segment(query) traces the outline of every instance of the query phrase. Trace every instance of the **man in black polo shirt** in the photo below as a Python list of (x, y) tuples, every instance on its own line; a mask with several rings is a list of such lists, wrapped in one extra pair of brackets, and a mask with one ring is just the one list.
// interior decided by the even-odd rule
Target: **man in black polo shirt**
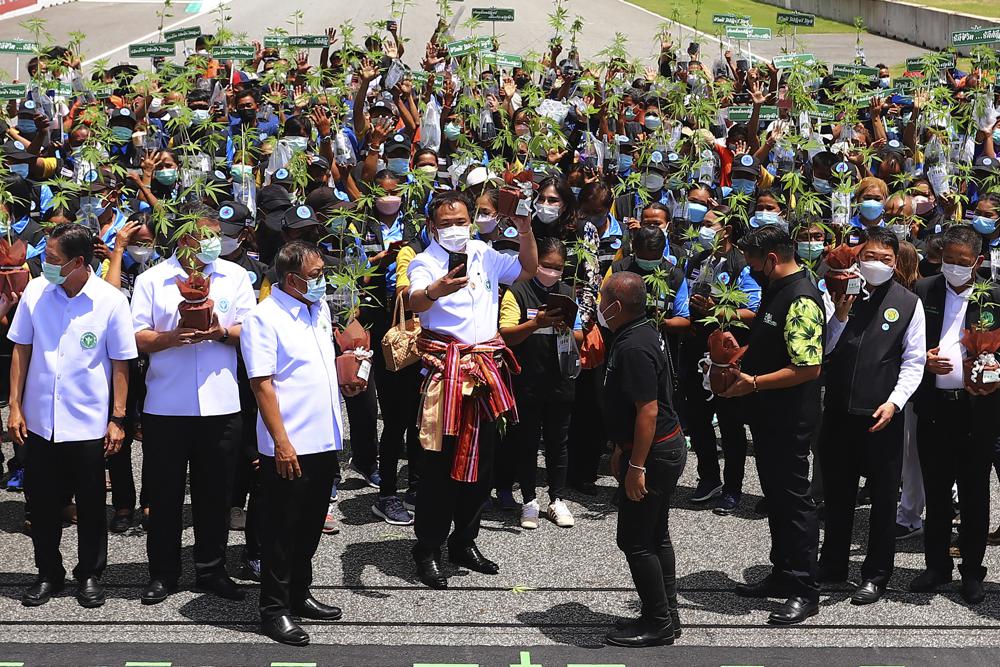
[(642, 614), (636, 621), (625, 624), (607, 635), (608, 644), (637, 647), (671, 644), (680, 631), (675, 584), (675, 559), (668, 526), (669, 501), (686, 461), (686, 445), (672, 402), (672, 382), (663, 339), (646, 315), (646, 289), (641, 276), (630, 272), (611, 274), (602, 288), (598, 320), (615, 334), (608, 352), (605, 386), (607, 433), (615, 448), (612, 458), (612, 472), (621, 483), (617, 543), (625, 554), (642, 606)]
[(785, 625), (799, 623), (818, 613), (818, 589), (816, 578), (818, 531), (816, 507), (809, 493), (809, 455), (811, 439), (821, 420), (819, 380), (823, 356), (825, 316), (820, 293), (807, 274), (795, 261), (795, 244), (787, 232), (773, 224), (754, 230), (739, 242), (753, 277), (763, 290), (762, 298), (748, 335), (748, 350), (743, 358), (741, 377), (722, 397), (747, 396), (745, 408), (753, 439), (756, 465), (767, 506), (772, 545), (770, 554), (773, 570), (761, 583), (737, 585), (736, 594), (746, 597), (786, 597), (787, 601), (769, 616), (770, 623)]

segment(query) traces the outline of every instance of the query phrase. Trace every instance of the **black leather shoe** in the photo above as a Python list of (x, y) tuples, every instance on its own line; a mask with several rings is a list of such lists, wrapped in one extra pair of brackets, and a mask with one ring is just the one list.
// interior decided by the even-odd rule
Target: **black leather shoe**
[(623, 627), (609, 632), (606, 636), (606, 643), (611, 645), (629, 648), (641, 648), (668, 645), (672, 645), (674, 641), (673, 629), (670, 624), (661, 627), (657, 627), (644, 619), (639, 618), (634, 622), (627, 624)]
[(293, 614), (303, 618), (315, 620), (327, 620), (331, 621), (338, 620), (342, 617), (342, 611), (339, 607), (322, 604), (310, 595), (300, 603), (294, 606), (292, 610)]
[(301, 647), (308, 645), (310, 640), (309, 635), (296, 624), (290, 616), (283, 615), (262, 621), (261, 628), (262, 633), (277, 642), (288, 645)]
[(477, 572), (489, 575), (495, 575), (499, 573), (499, 567), (496, 563), (485, 558), (474, 543), (470, 545), (462, 548), (454, 548), (449, 545), (449, 561), (454, 564)]
[(169, 595), (177, 590), (177, 584), (174, 582), (167, 582), (163, 580), (153, 579), (141, 595), (141, 603), (147, 605), (157, 604), (163, 602)]
[[(642, 619), (630, 618), (622, 618), (615, 621), (614, 626), (616, 630), (622, 630), (631, 625), (638, 623)], [(680, 618), (671, 613), (671, 625), (673, 632), (673, 636), (675, 640), (681, 637), (682, 633), (682, 629), (680, 625), (679, 619)]]
[(818, 601), (809, 599), (799, 596), (792, 596), (776, 610), (769, 615), (768, 622), (777, 625), (792, 625), (800, 623), (804, 621), (808, 618), (817, 614), (819, 610)]
[(129, 512), (128, 514), (124, 515), (115, 514), (109, 523), (109, 529), (111, 533), (121, 534), (126, 532), (131, 526), (133, 519), (133, 513)]
[(64, 587), (64, 581), (55, 581), (39, 578), (22, 596), (21, 602), (23, 606), (30, 607), (34, 607), (42, 605), (48, 602), (52, 596), (62, 591)]
[(448, 580), (442, 572), (440, 567), (439, 556), (430, 555), (416, 559), (417, 572), (419, 580), (429, 587), (435, 589), (444, 589), (448, 587)]
[(865, 580), (860, 584), (851, 597), (851, 603), (855, 605), (868, 605), (876, 602), (881, 598), (884, 593), (884, 587), (878, 585), (870, 580)]
[(774, 577), (769, 575), (759, 582), (752, 584), (738, 584), (735, 589), (735, 593), (740, 597), (755, 598), (784, 597), (787, 593), (787, 588), (781, 584), (781, 582)]
[(229, 576), (224, 574), (202, 579), (196, 582), (195, 591), (199, 593), (209, 593), (224, 599), (236, 601), (242, 601), (245, 597), (245, 593)]
[(102, 606), (106, 600), (104, 587), (96, 577), (89, 577), (79, 583), (76, 596), (80, 605), (85, 608), (94, 608)]
[(941, 586), (951, 582), (952, 578), (950, 573), (946, 574), (935, 571), (936, 570), (927, 569), (912, 580), (909, 585), (909, 591), (920, 593), (932, 592)]
[(985, 597), (985, 589), (982, 581), (974, 578), (967, 578), (963, 577), (961, 584), (961, 596), (967, 603), (975, 605), (981, 603)]

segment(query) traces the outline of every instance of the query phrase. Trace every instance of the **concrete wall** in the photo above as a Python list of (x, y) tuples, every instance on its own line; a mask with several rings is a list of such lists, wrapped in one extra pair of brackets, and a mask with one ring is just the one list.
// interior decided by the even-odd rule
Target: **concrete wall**
[[(929, 49), (940, 50), (951, 46), (951, 36), (953, 32), (979, 27), (991, 27), (1000, 25), (1000, 19), (983, 17), (929, 8), (895, 0), (758, 0), (783, 9), (799, 11), (852, 25), (856, 16), (862, 17), (868, 30), (875, 34), (906, 42)], [(1000, 0), (998, 0), (997, 7), (1000, 12)], [(967, 55), (968, 46), (962, 52)]]

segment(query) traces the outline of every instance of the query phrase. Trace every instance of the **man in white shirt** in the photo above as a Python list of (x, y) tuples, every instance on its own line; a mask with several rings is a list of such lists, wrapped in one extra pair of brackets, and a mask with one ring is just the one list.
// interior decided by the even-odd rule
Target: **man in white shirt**
[(881, 599), (893, 571), (895, 548), (895, 514), (902, 467), (904, 427), (903, 408), (922, 380), (926, 353), (924, 312), (917, 296), (894, 280), (899, 243), (895, 234), (886, 227), (872, 227), (866, 231), (866, 241), (859, 254), (860, 270), (867, 283), (868, 298), (841, 295), (827, 326), (825, 407), (819, 445), (819, 459), (823, 477), (826, 508), (825, 536), (819, 564), (819, 581), (840, 582), (847, 581), (859, 477), (864, 470), (872, 500), (866, 558), (861, 569), (861, 582), (850, 599), (854, 605), (871, 604)]
[(48, 238), (42, 276), (31, 281), (25, 289), (7, 336), (15, 344), (11, 368), (9, 432), (16, 445), (26, 445), (26, 493), (31, 498), (32, 536), (39, 579), (21, 598), (24, 606), (40, 606), (63, 588), (65, 574), (59, 549), (62, 527), (60, 513), (68, 493), (76, 497), (78, 524), (78, 563), (73, 573), (79, 583), (77, 599), (84, 608), (104, 605), (105, 595), (100, 579), (107, 562), (107, 529), (105, 513), (105, 457), (116, 453), (122, 444), (128, 381), (128, 360), (137, 356), (127, 301), (122, 293), (93, 274), (89, 266), (93, 258), (93, 242), (90, 231), (82, 225), (67, 223), (54, 228)]
[(1000, 325), (1000, 287), (992, 283), (980, 298), (972, 299), (976, 273), (983, 261), (981, 235), (968, 225), (954, 225), (944, 232), (941, 274), (919, 281), (914, 289), (923, 303), (926, 316), (927, 363), (924, 377), (914, 399), (917, 422), (917, 443), (926, 496), (926, 519), (924, 525), (925, 570), (910, 583), (910, 591), (927, 593), (952, 580), (954, 564), (949, 552), (953, 520), (952, 487), (957, 481), (961, 519), (959, 534), (961, 595), (968, 604), (979, 604), (985, 597), (983, 582), (987, 569), (982, 565), (989, 528), (989, 483), (993, 445), (1000, 435), (1000, 423), (996, 418), (1000, 405), (1000, 393), (995, 391), (973, 392), (965, 387), (963, 363), (969, 355), (961, 342), (964, 330), (974, 328), (993, 330)]
[[(189, 463), (195, 542), (193, 554), (198, 589), (229, 599), (242, 600), (243, 594), (225, 572), (225, 550), (228, 540), (231, 487), (241, 440), (240, 402), (237, 381), (237, 348), (242, 320), (256, 304), (246, 269), (220, 258), (219, 222), (213, 209), (195, 209), (196, 222), (178, 236), (175, 255), (137, 276), (131, 304), (138, 350), (149, 355), (149, 367), (146, 378), (147, 392), (143, 408), (144, 464), (157, 473), (149, 476), (148, 497), (150, 508), (147, 542), (150, 582), (141, 599), (145, 605), (161, 602), (176, 589), (181, 570), (180, 553), (185, 482)], [(215, 303), (212, 324), (207, 332), (180, 327), (178, 307), (183, 300), (177, 284), (196, 271), (207, 275), (211, 282), (209, 298)]]
[[(496, 422), (501, 415), (516, 421), (516, 411), (509, 376), (520, 369), (498, 333), (499, 285), (532, 278), (537, 270), (537, 249), (528, 217), (515, 218), (520, 244), (519, 256), (504, 255), (481, 241), (470, 239), (474, 206), (463, 192), (451, 191), (436, 194), (427, 208), (433, 238), (429, 246), (412, 260), (407, 270), (410, 283), (409, 304), (412, 311), (419, 314), (423, 334), (418, 343), (427, 373), (422, 392), (420, 441), (425, 452), (421, 460), (421, 483), (415, 511), (416, 546), (413, 551), (420, 580), (432, 588), (446, 588), (447, 580), (440, 569), (440, 550), (454, 522), (455, 529), (448, 541), (450, 562), (486, 574), (498, 574), (499, 567), (481, 554), (475, 544), (481, 513), (490, 493)], [(475, 378), (465, 369), (474, 364), (484, 371)]]
[[(312, 559), (321, 535), (330, 490), (336, 470), (336, 451), (342, 449), (343, 422), (330, 312), (325, 300), (324, 258), (315, 245), (295, 240), (279, 250), (275, 260), (276, 282), (268, 298), (261, 302), (244, 321), (241, 346), (251, 385), (259, 407), (256, 429), (260, 455), (262, 552), (260, 610), (263, 632), (277, 642), (298, 646), (307, 645), (310, 637), (292, 620), (291, 615), (320, 620), (338, 620), (342, 610), (316, 601), (309, 590), (312, 580)], [(364, 386), (344, 388), (344, 395), (356, 395)]]

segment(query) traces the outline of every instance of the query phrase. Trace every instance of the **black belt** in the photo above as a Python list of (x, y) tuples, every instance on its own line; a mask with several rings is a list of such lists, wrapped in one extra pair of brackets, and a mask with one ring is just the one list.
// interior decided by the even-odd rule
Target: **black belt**
[(968, 392), (964, 389), (937, 389), (938, 396), (947, 401), (954, 401), (967, 400), (969, 396)]

